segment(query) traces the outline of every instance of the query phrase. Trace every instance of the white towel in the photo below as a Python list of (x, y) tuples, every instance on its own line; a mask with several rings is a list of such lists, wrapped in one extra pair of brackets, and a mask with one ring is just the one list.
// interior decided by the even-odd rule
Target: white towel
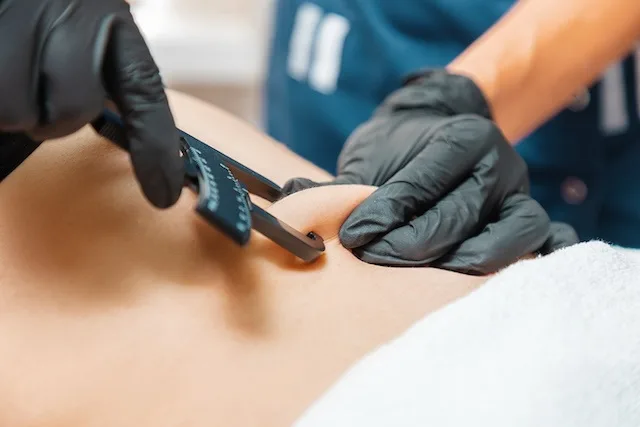
[(295, 427), (425, 427), (429, 426), (546, 427), (640, 427), (640, 257), (611, 247), (601, 242), (591, 242), (573, 246), (546, 257), (521, 262), (506, 269), (470, 295), (421, 320), (400, 337), (362, 359), (301, 417)]

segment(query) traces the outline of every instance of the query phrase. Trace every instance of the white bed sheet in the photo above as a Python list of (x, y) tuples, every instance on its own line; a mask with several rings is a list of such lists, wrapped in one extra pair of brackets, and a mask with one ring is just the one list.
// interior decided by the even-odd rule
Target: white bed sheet
[(474, 293), (423, 319), (400, 337), (375, 351), (355, 364), (341, 379), (298, 420), (296, 427), (456, 426), (635, 427), (640, 426), (640, 252), (624, 251), (599, 242), (590, 242), (573, 246), (547, 257), (521, 262), (506, 269)]

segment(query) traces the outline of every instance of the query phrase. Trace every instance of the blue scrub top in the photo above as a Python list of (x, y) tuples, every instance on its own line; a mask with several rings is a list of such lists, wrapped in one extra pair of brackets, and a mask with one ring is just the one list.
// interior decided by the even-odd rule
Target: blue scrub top
[[(403, 76), (422, 67), (443, 67), (459, 54), (503, 15), (513, 4), (514, 0), (278, 0), (275, 10), (275, 21), (266, 88), (266, 127), (270, 135), (288, 145), (292, 150), (335, 174), (336, 160), (345, 140), (358, 125), (367, 120), (382, 100), (399, 85)], [(598, 238), (623, 246), (640, 247), (640, 101), (637, 75), (640, 71), (640, 62), (631, 57), (610, 69), (602, 82), (590, 89), (586, 100), (566, 110), (518, 145), (517, 149), (529, 165), (533, 195), (547, 210), (552, 219), (573, 224), (582, 239)]]

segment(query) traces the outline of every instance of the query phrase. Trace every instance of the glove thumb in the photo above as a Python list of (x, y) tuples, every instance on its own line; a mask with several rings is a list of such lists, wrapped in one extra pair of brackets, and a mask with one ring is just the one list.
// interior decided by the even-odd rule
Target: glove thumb
[(298, 178), (293, 178), (287, 181), (282, 188), (283, 195), (290, 195), (297, 192), (307, 189), (321, 186), (326, 184), (316, 182), (312, 180), (306, 178), (296, 177)]
[(555, 251), (575, 244), (579, 242), (578, 236), (575, 230), (569, 224), (558, 222), (551, 222), (549, 236), (548, 238), (542, 247), (538, 252), (543, 255), (549, 254)]
[(357, 180), (352, 179), (346, 175), (340, 175), (331, 181), (323, 182), (317, 182), (307, 178), (298, 177), (288, 180), (284, 185), (282, 189), (284, 195), (289, 195), (304, 190), (312, 188), (333, 185), (337, 185), (358, 184)]

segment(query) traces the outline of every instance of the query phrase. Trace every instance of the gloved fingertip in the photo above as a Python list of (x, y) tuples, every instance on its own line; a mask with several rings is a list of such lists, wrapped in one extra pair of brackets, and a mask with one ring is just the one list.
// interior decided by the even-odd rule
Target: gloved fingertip
[(354, 249), (364, 244), (360, 242), (359, 234), (355, 228), (346, 226), (343, 224), (339, 231), (338, 235), (341, 245), (347, 249)]
[(341, 243), (345, 248), (350, 249), (358, 248), (371, 242), (385, 230), (376, 218), (372, 218), (355, 213), (348, 217), (341, 227), (338, 236)]
[(175, 185), (175, 183), (164, 178), (164, 184), (158, 184), (158, 180), (152, 179), (146, 182), (153, 181), (152, 183), (145, 185), (145, 181), (142, 181), (141, 184), (144, 194), (148, 201), (155, 207), (159, 209), (166, 209), (171, 207), (177, 203), (181, 195), (182, 189), (182, 185)]
[(574, 228), (568, 224), (559, 222), (551, 222), (550, 227), (549, 237), (545, 242), (541, 249), (538, 252), (544, 255), (549, 254), (563, 248), (579, 243), (580, 240)]
[(160, 192), (154, 193), (148, 193), (147, 196), (149, 200), (156, 208), (161, 209), (167, 209), (175, 205), (179, 199), (181, 195), (183, 186), (182, 185), (182, 180), (185, 178), (182, 178), (180, 185), (175, 185), (175, 183), (168, 183), (165, 190)]
[(550, 233), (554, 235), (558, 236), (558, 240), (562, 242), (562, 244), (567, 245), (571, 245), (579, 243), (580, 239), (575, 229), (570, 225), (565, 223), (557, 222), (551, 222), (550, 227)]
[(290, 195), (297, 192), (311, 188), (319, 187), (323, 185), (307, 178), (299, 178), (293, 178), (287, 181), (282, 188), (283, 193), (286, 195)]
[(159, 150), (153, 155), (145, 150), (144, 156), (132, 156), (134, 169), (137, 178), (145, 196), (152, 205), (160, 209), (165, 209), (174, 205), (180, 197), (184, 182), (184, 162), (180, 155), (178, 149), (174, 150)]
[(176, 204), (180, 197), (181, 193), (181, 189), (176, 192), (165, 192), (161, 194), (157, 194), (147, 193), (146, 195), (147, 199), (151, 202), (153, 206), (159, 209), (166, 209), (170, 208)]
[(380, 188), (354, 209), (354, 210), (344, 222), (341, 227), (339, 233), (339, 237), (343, 246), (350, 249), (362, 246), (368, 244), (380, 236), (389, 232), (404, 222), (406, 213), (404, 209), (398, 209), (397, 201), (387, 195), (383, 187)]

